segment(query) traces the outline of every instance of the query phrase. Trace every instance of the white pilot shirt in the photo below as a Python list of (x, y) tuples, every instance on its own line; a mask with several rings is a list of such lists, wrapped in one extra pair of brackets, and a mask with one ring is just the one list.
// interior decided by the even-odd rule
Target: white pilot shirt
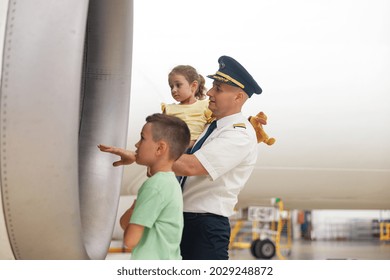
[[(231, 216), (234, 212), (234, 207), (237, 202), (237, 197), (240, 191), (244, 186), (252, 172), (257, 159), (257, 143), (256, 134), (252, 126), (247, 119), (240, 112), (223, 118), (217, 121), (217, 127), (210, 135), (199, 150), (193, 153), (207, 171), (209, 175), (187, 177), (186, 181), (183, 188), (184, 212), (201, 213), (211, 213), (227, 217)], [(199, 138), (205, 133), (206, 129), (203, 133)]]

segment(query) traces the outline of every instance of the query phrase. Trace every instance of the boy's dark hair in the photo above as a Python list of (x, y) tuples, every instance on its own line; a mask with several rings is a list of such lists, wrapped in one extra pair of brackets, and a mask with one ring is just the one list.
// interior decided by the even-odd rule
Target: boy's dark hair
[(190, 132), (188, 127), (186, 123), (180, 119), (176, 117), (163, 114), (159, 113), (154, 113), (156, 114), (151, 115), (146, 118), (146, 123), (152, 123), (152, 131), (153, 141), (158, 141), (163, 140), (167, 142), (170, 148), (169, 158), (176, 160), (185, 152), (188, 147), (190, 140)]

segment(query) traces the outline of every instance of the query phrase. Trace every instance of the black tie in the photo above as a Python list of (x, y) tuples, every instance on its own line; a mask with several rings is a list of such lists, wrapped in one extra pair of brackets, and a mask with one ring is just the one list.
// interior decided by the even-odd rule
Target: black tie
[(198, 150), (200, 149), (200, 148), (208, 137), (213, 131), (217, 126), (217, 122), (215, 121), (213, 121), (209, 126), (204, 136), (198, 141), (197, 142), (194, 146), (189, 153), (189, 154), (193, 154), (194, 153)]
[[(217, 126), (217, 122), (215, 119), (209, 126), (206, 132), (200, 140), (196, 142), (196, 143), (193, 147), (188, 154), (192, 154), (199, 150), (205, 141), (208, 137), (213, 131)], [(183, 176), (181, 182), (181, 186), (183, 187), (187, 177), (185, 176)]]

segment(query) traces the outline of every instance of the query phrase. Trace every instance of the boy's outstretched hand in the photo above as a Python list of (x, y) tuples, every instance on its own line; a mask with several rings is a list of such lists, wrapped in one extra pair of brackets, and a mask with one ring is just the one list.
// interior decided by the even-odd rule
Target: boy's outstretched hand
[(128, 165), (134, 163), (136, 160), (135, 153), (131, 151), (116, 147), (99, 144), (98, 147), (102, 152), (106, 152), (117, 155), (121, 157), (121, 160), (114, 162), (113, 165), (114, 166)]

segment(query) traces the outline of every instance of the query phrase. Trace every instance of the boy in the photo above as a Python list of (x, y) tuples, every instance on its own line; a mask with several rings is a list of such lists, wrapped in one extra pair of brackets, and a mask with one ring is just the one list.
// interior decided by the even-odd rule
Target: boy
[[(135, 146), (137, 149), (132, 157), (137, 163), (148, 167), (150, 176), (143, 184), (137, 193), (137, 200), (123, 215), (120, 220), (121, 226), (124, 230), (124, 243), (132, 252), (132, 259), (181, 259), (180, 247), (183, 225), (183, 205), (181, 188), (172, 170), (172, 165), (185, 151), (190, 141), (190, 133), (186, 124), (178, 118), (162, 114), (154, 114), (148, 117), (141, 133), (141, 138)], [(109, 151), (107, 146), (99, 145), (100, 149), (105, 152)]]

